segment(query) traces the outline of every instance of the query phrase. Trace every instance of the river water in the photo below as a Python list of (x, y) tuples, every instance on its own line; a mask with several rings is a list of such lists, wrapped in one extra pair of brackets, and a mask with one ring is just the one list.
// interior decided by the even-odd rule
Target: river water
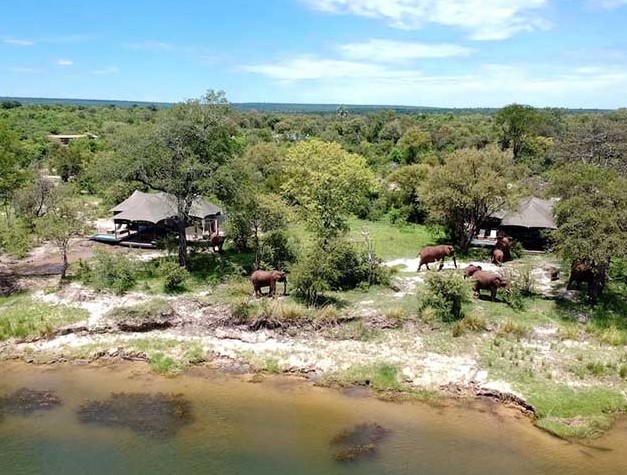
[[(4, 396), (5, 407), (0, 406), (0, 473), (5, 474), (312, 474), (483, 474), (627, 474), (627, 426), (621, 423), (602, 439), (584, 445), (559, 440), (533, 427), (527, 419), (515, 411), (488, 402), (450, 403), (437, 407), (422, 403), (395, 403), (383, 402), (354, 390), (348, 393), (314, 386), (310, 383), (286, 377), (266, 378), (262, 383), (250, 383), (243, 378), (199, 370), (171, 379), (150, 374), (143, 365), (37, 367), (16, 363), (0, 363), (0, 402)], [(150, 405), (155, 394), (180, 394), (173, 420), (161, 427), (158, 421), (144, 421), (145, 425), (127, 426), (123, 416), (107, 414), (108, 425), (88, 420), (94, 401), (110, 401), (111, 393), (143, 394)], [(340, 462), (333, 458), (338, 449), (331, 441), (340, 433), (359, 425), (375, 423), (386, 429), (386, 436), (365, 456), (351, 462)], [(53, 391), (62, 403), (46, 411), (16, 411), (6, 405), (7, 398), (20, 388)], [(132, 419), (156, 417), (157, 412), (134, 411)]]

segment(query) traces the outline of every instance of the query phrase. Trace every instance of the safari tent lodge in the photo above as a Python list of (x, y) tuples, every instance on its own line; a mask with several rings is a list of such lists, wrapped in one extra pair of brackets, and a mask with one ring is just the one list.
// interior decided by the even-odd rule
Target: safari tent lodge
[[(106, 233), (102, 233), (91, 236), (92, 240), (131, 247), (155, 248), (158, 240), (176, 233), (176, 227), (173, 221), (177, 214), (177, 205), (175, 197), (166, 193), (147, 193), (136, 190), (132, 195), (112, 209), (114, 227)], [(192, 244), (203, 241), (216, 234), (221, 234), (220, 225), (223, 219), (222, 210), (215, 205), (201, 198), (197, 198), (192, 204), (190, 212), (190, 221), (187, 225), (186, 231), (188, 241)]]
[(554, 200), (546, 200), (534, 197), (530, 197), (521, 201), (517, 210), (509, 213), (496, 213), (489, 218), (480, 229), (472, 244), (479, 246), (490, 246), (494, 244), (498, 235), (503, 234), (508, 235), (520, 242), (526, 250), (544, 250), (549, 246), (548, 232), (557, 228), (553, 216)]

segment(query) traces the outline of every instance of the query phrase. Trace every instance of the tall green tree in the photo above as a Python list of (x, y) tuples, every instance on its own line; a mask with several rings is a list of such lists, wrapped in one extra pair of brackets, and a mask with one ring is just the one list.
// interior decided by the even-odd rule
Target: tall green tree
[(16, 133), (13, 132), (5, 121), (0, 120), (0, 203), (7, 207), (15, 191), (23, 185), (29, 174), (23, 169), (23, 151)]
[(123, 166), (117, 169), (123, 172), (128, 180), (139, 182), (150, 189), (171, 194), (176, 200), (177, 214), (175, 220), (178, 233), (178, 249), (179, 265), (187, 267), (188, 254), (185, 228), (189, 220), (189, 214), (193, 201), (209, 190), (212, 176), (219, 166), (224, 164), (232, 158), (238, 146), (234, 136), (238, 130), (231, 118), (231, 108), (222, 92), (210, 92), (201, 99), (178, 104), (170, 109), (161, 111), (154, 123), (145, 123), (141, 126), (131, 127), (118, 138), (117, 149), (124, 161)]
[(572, 261), (583, 261), (591, 267), (595, 278), (589, 292), (592, 303), (596, 302), (604, 287), (611, 258), (627, 258), (627, 179), (619, 175), (616, 171), (585, 163), (574, 163), (554, 171), (552, 175), (550, 191), (560, 199), (555, 206), (555, 216), (558, 229), (554, 233), (557, 252), (565, 259)]
[(435, 167), (421, 188), (421, 195), (428, 208), (432, 220), (445, 226), (450, 236), (463, 251), (467, 250), (473, 237), (487, 218), (498, 212), (513, 208), (520, 197), (520, 191), (516, 184), (520, 177), (509, 153), (500, 151), (495, 146), (482, 149), (463, 149), (454, 152), (447, 157), (443, 165)]
[(45, 214), (35, 219), (35, 229), (38, 236), (45, 240), (51, 241), (57, 248), (62, 257), (62, 264), (61, 279), (65, 279), (69, 265), (68, 256), (72, 243), (72, 239), (83, 235), (89, 230), (89, 207), (65, 185), (60, 185), (52, 191), (56, 197), (52, 200), (54, 204), (48, 207)]
[(543, 118), (541, 113), (535, 108), (527, 105), (511, 104), (501, 109), (496, 116), (496, 124), (500, 127), (502, 135), (501, 144), (503, 150), (511, 149), (514, 160), (518, 160), (521, 155), (527, 139), (537, 134)]
[(348, 229), (347, 218), (359, 203), (361, 198), (376, 187), (375, 176), (363, 157), (347, 152), (338, 144), (314, 140), (299, 143), (289, 150), (285, 162), (285, 180), (283, 187), (285, 195), (299, 207), (306, 221), (308, 228), (326, 243), (330, 240), (342, 234)]

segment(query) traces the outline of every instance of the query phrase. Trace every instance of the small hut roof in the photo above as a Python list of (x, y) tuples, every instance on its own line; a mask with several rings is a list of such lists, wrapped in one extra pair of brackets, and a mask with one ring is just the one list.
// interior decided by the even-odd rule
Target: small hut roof
[(557, 227), (553, 218), (553, 206), (554, 202), (550, 200), (544, 200), (536, 197), (532, 197), (524, 200), (520, 203), (520, 207), (518, 211), (511, 213), (507, 213), (502, 216), (501, 226), (516, 226), (530, 228), (556, 229)]
[[(115, 221), (140, 221), (152, 223), (157, 223), (166, 219), (176, 216), (177, 212), (176, 200), (173, 196), (163, 192), (155, 193), (146, 193), (135, 190), (131, 196), (112, 209)], [(221, 210), (216, 206), (201, 198), (197, 198), (192, 204), (190, 212), (190, 216), (202, 219), (206, 217), (221, 214)]]

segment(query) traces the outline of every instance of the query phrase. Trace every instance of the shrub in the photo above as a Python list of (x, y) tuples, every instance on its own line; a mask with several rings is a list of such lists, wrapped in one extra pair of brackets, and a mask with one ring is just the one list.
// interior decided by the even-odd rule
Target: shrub
[(260, 267), (271, 269), (285, 270), (293, 263), (297, 260), (297, 252), (295, 244), (289, 238), (287, 234), (283, 231), (274, 231), (266, 234), (261, 241), (259, 252)]
[(248, 323), (250, 317), (253, 313), (254, 309), (254, 305), (250, 303), (247, 299), (244, 299), (239, 301), (232, 305), (231, 310), (231, 314), (236, 324)]
[(507, 336), (513, 336), (517, 338), (520, 338), (526, 335), (529, 329), (524, 325), (520, 323), (515, 322), (511, 319), (507, 319), (504, 323), (500, 325), (496, 334), (498, 336), (504, 337)]
[(488, 326), (488, 323), (486, 319), (483, 315), (476, 313), (471, 313), (471, 314), (464, 316), (464, 318), (455, 323), (452, 330), (454, 338), (460, 336), (467, 331), (476, 332), (481, 332), (486, 330)]
[(512, 259), (518, 259), (524, 256), (524, 249), (520, 241), (514, 240), (510, 248), (510, 254)]
[(320, 243), (310, 248), (300, 261), (292, 269), (292, 279), (295, 285), (296, 294), (310, 304), (316, 304), (320, 294), (328, 290), (347, 290), (356, 288), (362, 285), (374, 285), (385, 284), (389, 282), (389, 270), (381, 265), (381, 260), (359, 249), (351, 243), (337, 239), (324, 248)]
[(177, 263), (171, 260), (167, 260), (159, 263), (159, 272), (163, 275), (164, 283), (164, 290), (167, 292), (173, 292), (183, 288), (185, 280), (189, 277), (189, 273)]
[(14, 218), (9, 225), (5, 219), (0, 219), (0, 249), (17, 258), (23, 258), (28, 252), (32, 245), (32, 241), (31, 237), (33, 233), (22, 219)]
[(471, 284), (460, 275), (456, 273), (433, 272), (428, 274), (425, 280), (425, 286), (419, 297), (419, 309), (422, 311), (429, 307), (433, 309), (439, 319), (446, 322), (458, 320), (463, 317), (463, 305), (471, 301)]
[(88, 262), (80, 262), (78, 277), (85, 283), (97, 289), (107, 289), (111, 290), (117, 294), (121, 294), (132, 289), (135, 285), (137, 280), (138, 268), (137, 263), (123, 255), (102, 251), (97, 251), (94, 257)]
[(525, 297), (530, 296), (537, 293), (537, 281), (532, 272), (532, 266), (526, 265), (519, 268), (516, 273), (514, 273), (509, 276), (512, 292), (516, 292)]

